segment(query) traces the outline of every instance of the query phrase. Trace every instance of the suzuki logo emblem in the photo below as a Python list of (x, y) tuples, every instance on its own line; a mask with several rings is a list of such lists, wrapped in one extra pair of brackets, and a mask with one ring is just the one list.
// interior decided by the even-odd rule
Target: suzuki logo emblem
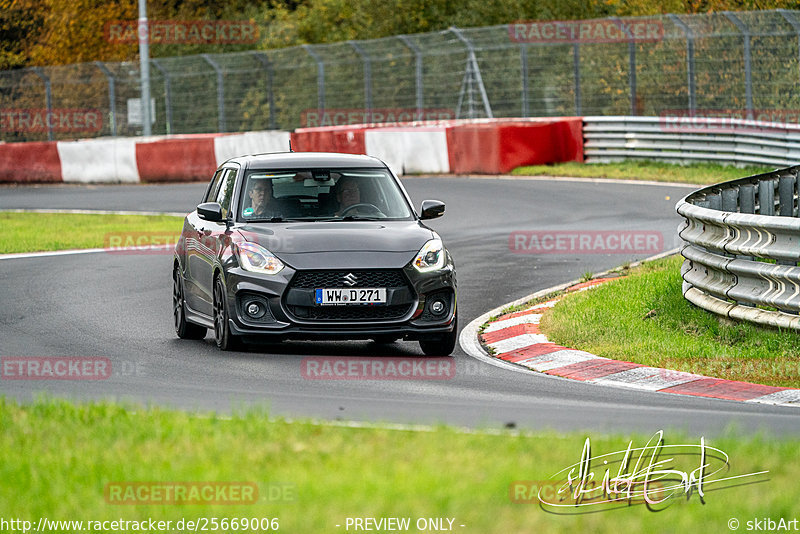
[(344, 283), (346, 285), (350, 287), (354, 286), (357, 282), (357, 278), (354, 274), (350, 273), (349, 273), (343, 277)]

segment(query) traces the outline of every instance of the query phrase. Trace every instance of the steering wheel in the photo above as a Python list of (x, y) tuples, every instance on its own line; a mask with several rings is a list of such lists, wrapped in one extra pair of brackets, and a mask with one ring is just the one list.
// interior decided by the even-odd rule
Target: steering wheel
[(373, 213), (379, 217), (385, 218), (386, 216), (378, 207), (373, 204), (369, 203), (358, 203), (350, 206), (344, 209), (340, 214), (341, 217), (345, 217), (349, 213), (360, 208), (363, 208), (369, 212)]

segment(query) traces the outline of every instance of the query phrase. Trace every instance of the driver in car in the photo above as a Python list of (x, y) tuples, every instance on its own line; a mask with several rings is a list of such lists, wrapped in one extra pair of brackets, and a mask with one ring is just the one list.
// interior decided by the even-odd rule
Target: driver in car
[[(360, 188), (357, 180), (350, 177), (342, 177), (337, 184), (336, 197), (339, 205), (339, 209), (336, 214), (338, 216), (342, 215), (347, 209), (360, 203)], [(355, 208), (354, 210), (350, 210), (350, 212), (357, 211)]]
[(336, 196), (339, 206), (336, 216), (356, 216), (385, 217), (381, 210), (368, 199), (362, 199), (362, 195), (361, 186), (358, 179), (344, 175), (337, 183), (336, 192)]

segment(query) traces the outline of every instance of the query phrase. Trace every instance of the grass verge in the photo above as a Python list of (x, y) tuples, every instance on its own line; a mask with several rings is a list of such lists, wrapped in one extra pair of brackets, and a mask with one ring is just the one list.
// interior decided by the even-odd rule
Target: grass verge
[(794, 331), (781, 331), (747, 323), (735, 323), (693, 306), (682, 297), (680, 269), (682, 257), (674, 256), (632, 269), (628, 277), (603, 284), (593, 290), (568, 296), (542, 318), (541, 329), (553, 342), (610, 358), (715, 377), (778, 386), (800, 388), (800, 336)]
[[(792, 517), (800, 492), (800, 450), (793, 441), (727, 434), (705, 441), (730, 455), (728, 476), (770, 470), (757, 484), (740, 479), (725, 489), (707, 484), (704, 506), (695, 495), (670, 500), (671, 506), (656, 514), (640, 504), (599, 513), (560, 515), (547, 512), (535, 504), (510, 503), (509, 488), (516, 480), (542, 481), (580, 460), (585, 434), (538, 433), (534, 435), (465, 433), (441, 426), (429, 432), (345, 428), (267, 418), (265, 413), (252, 410), (230, 418), (205, 417), (155, 408), (131, 410), (114, 403), (75, 405), (65, 401), (41, 399), (25, 406), (0, 397), (0, 517), (36, 520), (40, 517), (69, 520), (144, 519), (167, 520), (234, 517), (278, 517), (281, 532), (344, 532), (347, 517), (455, 518), (455, 531), (488, 533), (539, 532), (726, 532), (729, 518)], [(130, 481), (232, 481), (290, 485), (295, 489), (290, 500), (271, 499), (263, 493), (257, 503), (246, 505), (116, 505), (105, 502), (104, 485)], [(642, 447), (651, 436), (642, 435), (592, 436), (593, 455), (625, 450), (629, 440)], [(666, 432), (664, 442), (699, 444), (699, 436), (689, 437)], [(698, 457), (679, 467), (695, 470)]]
[(142, 244), (151, 245), (156, 240), (175, 242), (182, 229), (182, 221), (181, 217), (167, 216), (35, 213), (20, 213), (0, 212), (0, 225), (4, 229), (0, 236), (0, 253), (10, 253), (92, 248), (102, 248), (114, 245), (113, 239), (121, 239), (124, 246), (126, 240), (144, 238)]
[(651, 161), (628, 160), (618, 163), (598, 164), (588, 164), (573, 162), (545, 165), (527, 166), (514, 169), (511, 174), (519, 176), (549, 176), (622, 179), (627, 180), (641, 180), (697, 184), (703, 185), (712, 184), (771, 171), (773, 167), (754, 166), (738, 167), (708, 163), (699, 163), (682, 165)]

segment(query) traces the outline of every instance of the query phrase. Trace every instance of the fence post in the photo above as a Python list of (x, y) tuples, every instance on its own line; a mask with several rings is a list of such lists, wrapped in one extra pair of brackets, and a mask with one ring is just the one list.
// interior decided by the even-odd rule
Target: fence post
[(346, 42), (351, 45), (362, 59), (363, 63), (364, 77), (365, 109), (368, 122), (372, 123), (372, 116), (371, 112), (373, 108), (372, 93), (371, 68), (371, 62), (369, 57), (358, 43), (352, 40)]
[[(35, 67), (31, 70), (44, 81), (45, 87), (45, 94), (47, 115), (48, 119), (52, 113), (52, 102), (51, 83), (49, 77), (46, 75), (41, 67)], [(53, 129), (51, 120), (47, 120), (48, 128), (48, 141), (54, 141)]]
[(274, 70), (270, 61), (266, 54), (257, 51), (253, 51), (252, 54), (265, 68), (267, 76), (269, 115), (269, 128), (273, 130), (276, 129), (274, 92), (273, 87)]
[(318, 86), (318, 110), (325, 110), (325, 78), (324, 63), (319, 56), (313, 49), (311, 45), (305, 44), (302, 46), (306, 51), (314, 60), (317, 64), (318, 70), (317, 80)]
[(783, 9), (776, 10), (786, 19), (793, 28), (797, 34), (798, 38), (798, 69), (800, 72), (800, 22), (798, 22), (793, 13)]
[(628, 39), (629, 65), (629, 82), (630, 104), (630, 112), (632, 116), (638, 116), (637, 95), (636, 64), (636, 55), (635, 42), (629, 27), (625, 25), (623, 21), (615, 17), (611, 18), (626, 35)]
[(528, 92), (529, 88), (528, 69), (528, 46), (525, 44), (520, 44), (520, 54), (522, 81), (521, 109), (522, 113), (522, 117), (528, 117), (529, 113), (528, 108)]
[(172, 117), (171, 94), (171, 79), (167, 70), (159, 63), (157, 59), (151, 59), (151, 63), (159, 72), (164, 79), (165, 91), (165, 116), (166, 126), (165, 131), (168, 136), (172, 133)]
[(416, 106), (419, 119), (422, 120), (424, 103), (423, 84), (423, 67), (421, 50), (405, 35), (398, 35), (397, 37), (414, 53), (415, 57)]
[[(464, 82), (462, 86), (462, 90), (466, 83), (470, 83), (471, 89), (471, 80), (474, 76), (480, 91), (485, 112), (488, 118), (493, 118), (492, 112), (475, 54), (474, 47), (469, 39), (462, 35), (461, 30), (454, 26), (449, 28), (466, 47), (468, 52), (468, 57), (467, 68), (465, 74)], [(457, 119), (460, 112), (460, 104), (457, 111)]]
[(695, 36), (693, 30), (686, 24), (675, 14), (669, 14), (670, 19), (683, 30), (686, 39), (687, 57), (687, 72), (688, 94), (688, 103), (691, 117), (696, 110), (696, 87), (695, 64), (695, 51), (694, 46)]
[(580, 46), (577, 42), (573, 44), (573, 61), (574, 79), (575, 101), (576, 116), (581, 116), (582, 114), (581, 80), (580, 73)]
[(109, 69), (100, 61), (95, 61), (94, 63), (103, 74), (107, 77), (108, 83), (109, 106), (110, 122), (110, 127), (111, 135), (115, 137), (117, 136), (116, 114), (115, 95), (115, 78)]
[(747, 113), (747, 118), (753, 120), (753, 103), (752, 88), (751, 65), (751, 35), (748, 26), (743, 22), (732, 12), (722, 12), (742, 33), (743, 37), (743, 49), (745, 73), (745, 89)]
[(226, 124), (224, 96), (224, 83), (223, 72), (219, 65), (211, 59), (208, 54), (201, 54), (201, 56), (212, 68), (215, 71), (217, 80), (218, 120), (218, 126), (219, 132), (226, 132)]

